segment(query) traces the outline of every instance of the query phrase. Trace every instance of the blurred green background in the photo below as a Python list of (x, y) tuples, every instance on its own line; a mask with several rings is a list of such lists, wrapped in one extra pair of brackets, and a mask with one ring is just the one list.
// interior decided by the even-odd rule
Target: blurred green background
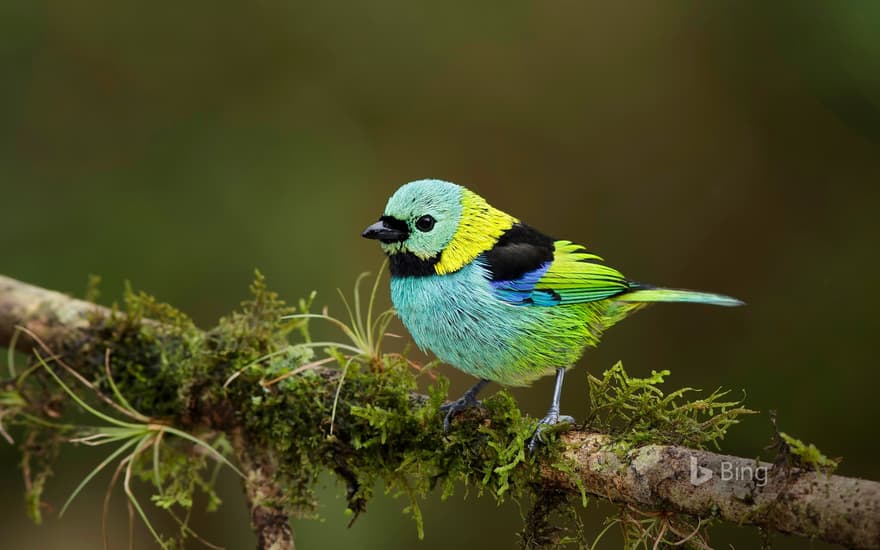
[[(39, 285), (81, 295), (89, 273), (101, 274), (104, 304), (118, 298), (125, 280), (183, 309), (206, 327), (244, 298), (255, 267), (266, 273), (270, 286), (292, 301), (316, 288), (319, 302), (339, 311), (336, 287), (348, 289), (357, 273), (380, 266), (379, 248), (358, 233), (381, 214), (386, 198), (405, 181), (433, 176), (467, 185), (503, 209), (554, 235), (580, 241), (637, 280), (728, 293), (750, 304), (736, 311), (673, 304), (649, 309), (615, 328), (567, 380), (564, 409), (583, 418), (587, 371), (597, 373), (619, 360), (639, 376), (665, 367), (674, 371), (668, 387), (746, 390), (748, 406), (764, 411), (733, 430), (724, 447), (731, 454), (766, 457), (771, 428), (765, 411), (777, 409), (781, 428), (844, 460), (840, 473), (880, 480), (876, 424), (880, 417), (876, 360), (880, 144), (880, 3), (740, 2), (611, 3), (562, 1), (419, 5), (399, 0), (337, 6), (286, 2), (42, 2), (11, 0), (0, 2), (0, 272)], [(400, 512), (407, 502), (380, 496), (349, 530), (340, 486), (328, 477), (318, 520), (294, 520), (299, 548), (512, 548), (520, 510), (472, 496), (425, 504), (426, 540), (417, 542), (415, 524)], [(107, 478), (99, 479), (66, 517), (35, 527), (25, 517), (17, 451), (0, 441), (3, 548), (100, 548), (100, 510)], [(196, 520), (197, 531), (231, 549), (254, 546), (241, 491), (230, 474), (222, 479), (223, 508)], [(47, 494), (56, 507), (103, 454), (70, 448)], [(713, 530), (716, 547), (755, 548), (762, 540), (757, 530), (725, 527)], [(551, 393), (551, 379), (512, 393), (531, 415), (543, 414)], [(116, 498), (115, 547), (126, 547), (124, 496)], [(609, 507), (586, 510), (588, 532), (595, 533)], [(456, 394), (473, 381), (445, 366)], [(808, 541), (777, 536), (775, 548), (804, 548)], [(138, 527), (138, 549), (154, 546)]]

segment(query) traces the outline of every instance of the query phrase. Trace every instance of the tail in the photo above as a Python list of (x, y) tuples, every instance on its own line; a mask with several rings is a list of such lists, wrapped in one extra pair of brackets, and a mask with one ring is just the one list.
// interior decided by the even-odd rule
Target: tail
[(744, 302), (732, 297), (720, 294), (679, 289), (659, 288), (637, 283), (631, 283), (632, 290), (616, 296), (612, 299), (622, 302), (679, 302), (707, 304), (727, 307), (744, 306)]

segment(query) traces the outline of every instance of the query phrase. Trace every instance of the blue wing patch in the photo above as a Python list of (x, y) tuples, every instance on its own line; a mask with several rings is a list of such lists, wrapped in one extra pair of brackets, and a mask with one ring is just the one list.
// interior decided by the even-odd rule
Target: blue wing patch
[(543, 277), (553, 262), (546, 262), (537, 269), (527, 272), (518, 278), (513, 280), (490, 281), (496, 297), (504, 301), (516, 305), (531, 305), (552, 306), (560, 303), (560, 296), (551, 290), (536, 291), (535, 287), (539, 280)]
[(621, 273), (603, 263), (600, 257), (586, 252), (583, 248), (568, 241), (555, 241), (553, 259), (544, 263), (512, 280), (492, 280), (490, 283), (496, 296), (500, 299), (511, 304), (529, 306), (550, 306), (592, 302), (609, 298), (631, 290), (632, 286)]

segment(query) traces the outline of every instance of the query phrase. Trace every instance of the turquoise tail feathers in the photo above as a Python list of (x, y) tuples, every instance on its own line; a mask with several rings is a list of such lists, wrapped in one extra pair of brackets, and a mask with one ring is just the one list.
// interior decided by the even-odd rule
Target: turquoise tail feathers
[(744, 302), (735, 298), (721, 294), (687, 290), (652, 287), (641, 285), (634, 285), (633, 290), (614, 297), (615, 301), (630, 302), (675, 302), (707, 304), (727, 307), (744, 306)]

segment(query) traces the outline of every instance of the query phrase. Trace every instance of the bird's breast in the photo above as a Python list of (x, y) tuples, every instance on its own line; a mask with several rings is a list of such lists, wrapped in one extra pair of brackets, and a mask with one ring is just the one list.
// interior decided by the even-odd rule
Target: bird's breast
[(491, 293), (484, 270), (475, 262), (460, 270), (450, 274), (415, 277), (392, 277), (391, 288), (392, 300), (399, 316), (419, 346), (424, 349), (430, 349), (443, 359), (442, 352), (456, 345), (460, 346), (463, 340), (479, 338), (479, 334), (487, 330), (487, 325), (493, 316), (501, 317), (505, 308)]
[[(557, 318), (563, 308), (543, 308), (512, 305), (497, 298), (489, 282), (486, 269), (478, 260), (453, 273), (416, 277), (393, 277), (391, 283), (392, 300), (400, 318), (420, 348), (431, 351), (441, 360), (472, 375), (512, 385), (522, 385), (579, 356), (584, 342), (566, 341), (558, 335)], [(581, 326), (582, 321), (572, 320)]]

